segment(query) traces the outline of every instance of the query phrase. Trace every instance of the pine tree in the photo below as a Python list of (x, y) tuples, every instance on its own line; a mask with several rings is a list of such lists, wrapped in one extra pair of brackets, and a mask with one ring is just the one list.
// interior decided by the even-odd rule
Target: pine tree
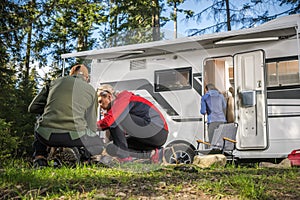
[(158, 40), (162, 39), (162, 34), (160, 33), (160, 29), (164, 22), (163, 23), (164, 18), (160, 16), (163, 8), (163, 4), (158, 0), (147, 1), (143, 0), (138, 0), (134, 1), (128, 0), (115, 0), (107, 2), (107, 9), (106, 11), (107, 23), (104, 30), (101, 33), (103, 42), (102, 47), (109, 47), (140, 43)]
[[(210, 26), (204, 28), (198, 29), (188, 29), (189, 36), (205, 34), (204, 33), (208, 32), (214, 32), (229, 31), (233, 29), (238, 29), (249, 28), (263, 23), (276, 18), (280, 16), (295, 13), (299, 13), (299, 1), (291, 0), (284, 0), (280, 1), (272, 0), (262, 0), (244, 1), (239, 4), (234, 4), (234, 1), (228, 0), (213, 0), (212, 4), (203, 9), (199, 12), (192, 15), (186, 15), (186, 19), (187, 21), (192, 19), (197, 21), (199, 23), (205, 18), (209, 18), (214, 20), (214, 23)], [(277, 13), (270, 13), (269, 10), (270, 7), (277, 7), (286, 4), (291, 6), (290, 8), (281, 12)], [(201, 2), (201, 0), (198, 1)]]

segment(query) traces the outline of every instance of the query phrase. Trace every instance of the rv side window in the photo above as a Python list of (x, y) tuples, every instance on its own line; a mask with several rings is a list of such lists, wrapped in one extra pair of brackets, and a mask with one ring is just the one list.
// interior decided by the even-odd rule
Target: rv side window
[(155, 92), (178, 90), (188, 89), (192, 88), (191, 82), (192, 78), (192, 69), (193, 68), (190, 67), (186, 68), (180, 68), (167, 70), (163, 70), (155, 71)]
[(293, 85), (298, 84), (300, 83), (299, 74), (299, 69), (298, 60), (289, 60), (287, 61), (276, 61), (267, 63), (267, 86), (278, 86)]

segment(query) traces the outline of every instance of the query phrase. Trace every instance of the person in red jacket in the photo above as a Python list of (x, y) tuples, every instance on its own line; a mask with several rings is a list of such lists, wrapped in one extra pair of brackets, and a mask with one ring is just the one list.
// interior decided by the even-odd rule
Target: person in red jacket
[(157, 163), (162, 161), (163, 153), (163, 149), (162, 147), (166, 142), (168, 135), (168, 127), (166, 121), (160, 111), (150, 102), (144, 98), (126, 90), (116, 94), (112, 86), (107, 84), (104, 84), (99, 87), (97, 91), (98, 97), (98, 102), (102, 110), (106, 111), (103, 118), (98, 121), (97, 124), (98, 130), (109, 130), (113, 144), (107, 146), (107, 152), (113, 156), (117, 156), (120, 162), (128, 162), (132, 161), (132, 155), (137, 155), (137, 152), (143, 152), (150, 157), (152, 163)]

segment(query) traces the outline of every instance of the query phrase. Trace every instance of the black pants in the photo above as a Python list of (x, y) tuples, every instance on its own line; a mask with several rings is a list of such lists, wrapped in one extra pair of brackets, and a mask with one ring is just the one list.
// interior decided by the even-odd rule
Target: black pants
[(86, 150), (92, 155), (94, 155), (101, 154), (103, 149), (104, 144), (102, 139), (100, 137), (96, 136), (93, 137), (85, 135), (78, 139), (72, 140), (69, 133), (52, 133), (48, 141), (45, 139), (36, 132), (35, 133), (35, 140), (33, 144), (34, 152), (34, 157), (37, 156), (42, 156), (47, 157), (47, 146), (52, 147), (85, 147)]
[(165, 129), (158, 126), (150, 122), (150, 123), (139, 117), (134, 115), (128, 115), (118, 126), (109, 128), (114, 145), (119, 148), (116, 153), (117, 156), (121, 158), (127, 157), (132, 154), (128, 153), (134, 151), (140, 152), (138, 151), (148, 151), (157, 148), (161, 147), (165, 143), (167, 139), (168, 133)]

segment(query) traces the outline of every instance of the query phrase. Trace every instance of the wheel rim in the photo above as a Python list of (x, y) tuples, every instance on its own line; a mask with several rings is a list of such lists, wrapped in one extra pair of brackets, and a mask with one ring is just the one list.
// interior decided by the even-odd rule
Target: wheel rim
[(176, 151), (174, 156), (173, 153), (170, 158), (170, 163), (172, 164), (177, 163), (190, 164), (191, 162), (191, 158), (189, 154), (183, 151)]

